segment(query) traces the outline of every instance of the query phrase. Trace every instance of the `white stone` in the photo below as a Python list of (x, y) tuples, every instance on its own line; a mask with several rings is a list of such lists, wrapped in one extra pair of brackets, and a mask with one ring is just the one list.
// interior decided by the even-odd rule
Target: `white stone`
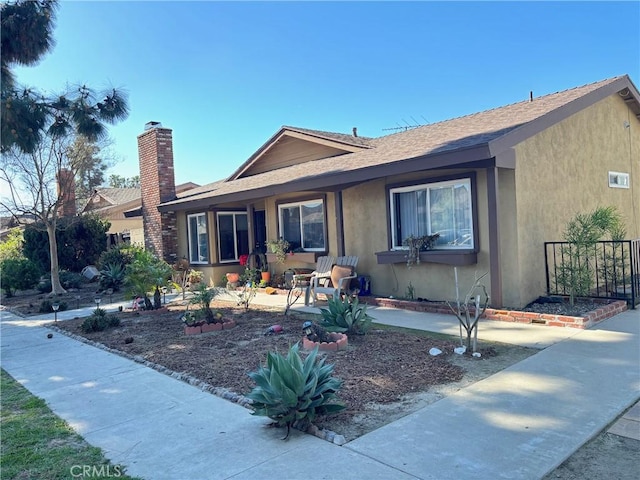
[(429, 354), (432, 356), (436, 356), (442, 354), (442, 351), (439, 349), (434, 347), (429, 350)]
[(465, 346), (462, 346), (455, 348), (454, 351), (456, 354), (460, 354), (461, 355), (465, 353), (466, 352), (466, 348)]
[(479, 358), (481, 357), (481, 353), (479, 352), (475, 352), (471, 355), (474, 357)]

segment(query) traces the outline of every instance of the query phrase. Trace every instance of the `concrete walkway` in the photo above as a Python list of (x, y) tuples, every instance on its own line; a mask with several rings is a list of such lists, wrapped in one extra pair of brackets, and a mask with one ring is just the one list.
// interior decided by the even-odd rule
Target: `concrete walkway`
[[(482, 321), (478, 338), (532, 346), (543, 350), (525, 360), (399, 420), (339, 447), (295, 430), (287, 442), (280, 441), (284, 431), (264, 427), (268, 420), (250, 415), (248, 410), (139, 364), (57, 333), (49, 340), (43, 323), (53, 320), (53, 314), (25, 319), (0, 311), (2, 367), (38, 397), (45, 399), (50, 407), (95, 446), (101, 447), (113, 462), (127, 465), (127, 473), (148, 479), (170, 479), (424, 479), (538, 479), (554, 469), (582, 445), (602, 431), (640, 398), (640, 310), (619, 314), (587, 331)], [(372, 307), (369, 312), (381, 323), (458, 335), (455, 317)], [(283, 297), (259, 295), (255, 303), (283, 305)], [(59, 313), (58, 320), (82, 315), (77, 311)], [(634, 421), (638, 413), (632, 408), (624, 420)], [(293, 309), (306, 310), (310, 307), (295, 305)], [(632, 422), (626, 431), (635, 431)]]

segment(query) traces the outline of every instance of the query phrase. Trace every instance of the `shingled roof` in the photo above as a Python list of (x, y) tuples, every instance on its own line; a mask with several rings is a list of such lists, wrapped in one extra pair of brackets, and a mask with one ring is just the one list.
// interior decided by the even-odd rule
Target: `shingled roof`
[(374, 139), (289, 127), (283, 128), (334, 139), (361, 141), (357, 146), (366, 147), (356, 152), (323, 159), (310, 161), (250, 176), (215, 183), (215, 189), (203, 186), (200, 193), (165, 203), (159, 207), (161, 211), (195, 208), (231, 201), (245, 201), (283, 193), (307, 190), (338, 189), (353, 184), (398, 173), (470, 164), (488, 160), (552, 125), (613, 94), (620, 94), (636, 115), (640, 115), (640, 94), (627, 75), (617, 77), (497, 108), (420, 127)]

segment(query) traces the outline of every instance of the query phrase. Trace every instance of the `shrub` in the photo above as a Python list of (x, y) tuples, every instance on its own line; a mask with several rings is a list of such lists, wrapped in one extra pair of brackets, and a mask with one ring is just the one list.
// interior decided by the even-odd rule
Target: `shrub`
[[(79, 217), (67, 217), (59, 219), (56, 237), (58, 248), (59, 268), (79, 273), (85, 266), (95, 264), (98, 260), (102, 252), (106, 250), (106, 234), (111, 224), (93, 215), (83, 215)], [(24, 242), (23, 251), (25, 256), (35, 262), (42, 271), (50, 271), (49, 246), (48, 234), (41, 223), (35, 223), (26, 227), (24, 231)]]
[(43, 293), (48, 293), (52, 291), (52, 286), (51, 281), (48, 277), (47, 279), (40, 280), (36, 287), (39, 292), (45, 294)]
[(81, 287), (84, 282), (84, 278), (81, 274), (64, 270), (59, 271), (59, 278), (62, 286), (66, 289), (77, 289)]
[(82, 332), (87, 333), (96, 332), (105, 330), (111, 327), (116, 327), (120, 325), (120, 320), (117, 316), (108, 314), (104, 309), (97, 308), (91, 316), (85, 318), (81, 326)]
[[(614, 240), (622, 240), (626, 234), (623, 219), (615, 207), (599, 207), (592, 212), (585, 214), (578, 214), (567, 224), (564, 234), (564, 239), (568, 244), (562, 247), (562, 261), (556, 275), (556, 282), (568, 292), (571, 306), (575, 301), (575, 297), (582, 296), (588, 296), (592, 287), (597, 263), (596, 244), (607, 235)], [(604, 263), (607, 264), (610, 259), (604, 258)], [(610, 270), (615, 271), (615, 264)]]
[(35, 263), (25, 258), (5, 258), (0, 264), (0, 271), (2, 288), (7, 297), (12, 297), (16, 290), (28, 290), (36, 287), (39, 281), (40, 275), (40, 271)]
[(125, 267), (133, 261), (136, 248), (129, 245), (118, 245), (103, 252), (98, 259), (97, 266), (100, 270), (105, 269), (110, 264), (118, 264)]
[(348, 297), (335, 299), (331, 297), (328, 300), (329, 309), (321, 309), (323, 319), (321, 324), (327, 331), (354, 334), (365, 334), (371, 326), (372, 317), (366, 313), (366, 304), (359, 304), (357, 297), (352, 300)]
[(216, 291), (215, 288), (208, 288), (203, 284), (201, 284), (191, 300), (191, 304), (196, 304), (200, 306), (200, 310), (199, 311), (201, 315), (207, 323), (219, 323), (217, 318), (211, 308), (210, 304), (216, 295)]
[[(39, 310), (40, 313), (51, 313), (53, 312), (52, 303), (54, 303), (49, 300), (43, 300), (40, 305)], [(68, 309), (68, 306), (66, 302), (59, 302), (59, 307), (58, 311), (64, 311)]]
[(23, 239), (23, 234), (20, 228), (15, 227), (10, 229), (7, 233), (4, 241), (0, 242), (0, 261), (10, 258), (24, 258), (22, 253)]
[(343, 382), (331, 376), (334, 366), (324, 364), (325, 358), (316, 361), (318, 351), (317, 347), (303, 362), (299, 354), (299, 347), (296, 343), (290, 348), (286, 358), (276, 352), (268, 352), (266, 366), (261, 366), (257, 371), (247, 374), (257, 385), (247, 397), (252, 400), (253, 415), (266, 416), (273, 420), (279, 427), (287, 426), (287, 439), (291, 426), (307, 427), (318, 415), (326, 415), (336, 413), (344, 409), (344, 405), (338, 401), (336, 394)]
[(105, 290), (110, 288), (114, 291), (119, 291), (124, 281), (125, 275), (125, 266), (121, 263), (107, 263), (100, 272), (101, 275), (100, 280), (100, 289)]

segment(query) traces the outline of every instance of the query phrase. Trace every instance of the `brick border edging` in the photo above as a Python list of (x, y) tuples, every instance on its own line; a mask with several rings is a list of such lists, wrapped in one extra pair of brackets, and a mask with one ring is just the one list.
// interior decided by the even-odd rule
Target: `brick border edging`
[[(488, 308), (482, 318), (490, 320), (546, 326), (584, 329), (589, 328), (598, 323), (617, 314), (627, 310), (627, 303), (622, 299), (605, 304), (595, 310), (587, 313), (582, 317), (519, 311), (504, 309), (494, 309)], [(422, 302), (376, 297), (359, 297), (360, 301), (369, 305), (389, 307), (426, 313), (438, 313), (454, 315), (446, 304), (429, 302)]]

